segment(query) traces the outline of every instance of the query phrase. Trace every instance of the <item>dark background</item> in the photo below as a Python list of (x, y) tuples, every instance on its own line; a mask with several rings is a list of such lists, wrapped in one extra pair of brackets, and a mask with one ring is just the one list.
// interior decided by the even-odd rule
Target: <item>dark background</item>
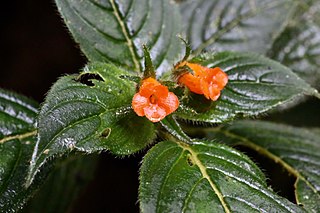
[[(60, 17), (53, 1), (47, 0), (10, 0), (1, 2), (0, 13), (0, 64), (1, 68), (0, 87), (20, 93), (34, 99), (40, 103), (43, 102), (45, 95), (57, 78), (65, 74), (78, 72), (86, 63), (86, 59), (81, 53), (77, 45), (72, 39)], [(142, 155), (137, 155), (133, 157), (120, 159), (104, 152), (100, 157), (98, 168), (94, 180), (90, 182), (88, 187), (84, 190), (74, 204), (72, 212), (138, 212), (138, 205), (137, 201), (138, 191), (138, 167)]]
[[(61, 76), (65, 74), (78, 72), (86, 63), (86, 59), (81, 53), (77, 45), (71, 38), (58, 13), (53, 1), (47, 0), (12, 0), (2, 2), (0, 12), (0, 64), (1, 68), (0, 87), (23, 94), (41, 103), (52, 84)], [(100, 158), (95, 178), (81, 194), (74, 204), (72, 212), (138, 212), (137, 196), (138, 192), (138, 168), (143, 154), (124, 159), (116, 158), (110, 154), (103, 153)], [(320, 126), (320, 100), (310, 99), (300, 105), (282, 113), (273, 114), (267, 119), (300, 126)], [(267, 172), (274, 172), (275, 176), (269, 176), (269, 182), (275, 190), (293, 201), (293, 181), (295, 180), (273, 162), (247, 150), (242, 150), (248, 154)]]

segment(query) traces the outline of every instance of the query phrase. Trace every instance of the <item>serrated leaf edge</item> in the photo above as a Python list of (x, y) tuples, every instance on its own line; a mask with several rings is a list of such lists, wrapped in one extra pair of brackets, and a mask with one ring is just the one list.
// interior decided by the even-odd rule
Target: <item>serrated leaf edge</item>
[(245, 146), (251, 149), (256, 151), (261, 154), (273, 160), (277, 163), (284, 167), (289, 173), (293, 175), (297, 178), (296, 183), (299, 179), (305, 182), (316, 195), (317, 193), (320, 198), (320, 196), (314, 186), (298, 171), (284, 161), (279, 157), (275, 155), (274, 154), (263, 147), (259, 146), (246, 138), (230, 132), (231, 131), (226, 130), (222, 130), (222, 129), (218, 127), (219, 128), (211, 128), (210, 130), (212, 131), (221, 133), (228, 137), (240, 140), (241, 142), (236, 143), (233, 145), (240, 145)]
[(188, 151), (190, 153), (190, 157), (192, 160), (198, 167), (199, 168), (202, 175), (209, 183), (211, 187), (217, 196), (224, 209), (226, 213), (231, 213), (231, 211), (228, 206), (224, 199), (222, 194), (218, 188), (211, 179), (206, 170), (206, 168), (198, 158), (197, 155), (187, 144), (179, 142), (176, 142), (180, 148), (181, 147), (184, 151)]

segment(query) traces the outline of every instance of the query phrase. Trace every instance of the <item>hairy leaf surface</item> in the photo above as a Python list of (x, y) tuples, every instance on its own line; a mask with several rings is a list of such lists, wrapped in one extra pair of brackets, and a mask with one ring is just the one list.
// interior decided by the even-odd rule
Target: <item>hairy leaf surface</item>
[(115, 154), (124, 155), (139, 151), (148, 145), (155, 137), (155, 132), (153, 124), (144, 117), (138, 117), (131, 108), (132, 97), (134, 96), (136, 84), (126, 79), (130, 75), (113, 65), (103, 64), (95, 64), (85, 68), (85, 71), (78, 76), (73, 75), (63, 77), (52, 87), (40, 112), (39, 119), (39, 138), (36, 145), (31, 163), (29, 180), (30, 182), (37, 171), (48, 159), (58, 155), (63, 155), (74, 150), (89, 153), (108, 150)]
[(311, 131), (304, 128), (300, 128), (260, 121), (239, 121), (222, 128), (213, 129), (207, 129), (207, 136), (210, 138), (215, 138), (226, 143), (233, 145), (241, 145), (246, 146), (255, 150), (259, 153), (264, 155), (274, 160), (281, 165), (297, 178), (295, 185), (296, 190), (295, 190), (297, 202), (310, 212), (320, 212), (320, 153), (320, 132)]
[(237, 151), (231, 148), (211, 142), (199, 141), (193, 141), (193, 145), (188, 145), (177, 142), (165, 141), (158, 144), (150, 150), (144, 159), (141, 169), (140, 178), (140, 204), (142, 212), (213, 212), (258, 212), (304, 212), (299, 207), (293, 204), (277, 195), (267, 186), (264, 175), (254, 163), (249, 158)]

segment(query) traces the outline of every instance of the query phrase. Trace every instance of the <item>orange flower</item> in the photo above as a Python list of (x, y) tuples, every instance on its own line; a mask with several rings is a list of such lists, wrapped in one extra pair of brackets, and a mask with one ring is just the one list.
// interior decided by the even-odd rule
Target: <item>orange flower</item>
[(161, 120), (166, 116), (173, 112), (177, 109), (179, 105), (179, 101), (177, 97), (174, 93), (168, 91), (168, 89), (166, 86), (162, 85), (156, 80), (153, 78), (148, 78), (143, 81), (138, 93), (135, 94), (132, 101), (132, 106), (134, 110), (138, 116), (146, 116), (149, 120), (153, 122), (157, 122)]
[(212, 68), (204, 67), (198, 64), (191, 63), (185, 62), (178, 66), (184, 66), (184, 65), (188, 66), (192, 71), (193, 69), (194, 74), (188, 73), (183, 74), (179, 77), (178, 82), (186, 86), (193, 92), (197, 94), (203, 94), (207, 99), (211, 99), (212, 101), (216, 101), (220, 95), (220, 91), (224, 88), (228, 81), (228, 77), (226, 73), (225, 73), (218, 67)]

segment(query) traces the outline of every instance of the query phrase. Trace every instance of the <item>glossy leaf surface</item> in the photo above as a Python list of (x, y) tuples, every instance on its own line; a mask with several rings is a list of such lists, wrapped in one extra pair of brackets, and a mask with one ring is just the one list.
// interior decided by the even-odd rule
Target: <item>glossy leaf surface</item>
[(15, 212), (22, 207), (33, 191), (37, 184), (35, 183), (28, 189), (25, 188), (25, 178), (27, 174), (32, 152), (36, 139), (35, 120), (36, 120), (38, 104), (25, 97), (0, 89), (0, 210), (6, 210), (6, 212)]
[(40, 112), (39, 119), (39, 137), (34, 153), (30, 169), (29, 181), (31, 181), (34, 175), (37, 171), (48, 159), (58, 155), (63, 155), (74, 150), (87, 153), (97, 152), (104, 150), (108, 150), (115, 154), (122, 155), (126, 155), (140, 150), (147, 146), (155, 137), (155, 132), (153, 124), (144, 117), (138, 117), (131, 108), (131, 104), (132, 98), (135, 93), (136, 84), (130, 81), (125, 79), (129, 74), (113, 65), (103, 64), (95, 64), (85, 68), (85, 71), (78, 76), (66, 76), (57, 81), (50, 91)]
[(320, 212), (320, 166), (320, 132), (312, 131), (302, 128), (297, 128), (268, 122), (256, 121), (239, 121), (225, 127), (214, 129), (207, 129), (207, 136), (232, 145), (243, 145), (255, 150), (259, 153), (264, 155), (272, 159), (277, 163), (281, 164), (286, 170), (297, 178), (295, 185), (296, 190), (295, 190), (297, 202), (310, 212)]
[(145, 44), (150, 48), (152, 57), (155, 65), (160, 73), (170, 68), (182, 50), (182, 46), (180, 41), (176, 36), (180, 31), (180, 15), (173, 1), (165, 0), (95, 0), (97, 1), (89, 0), (84, 1), (72, 0), (56, 0), (57, 6), (74, 38), (90, 61), (111, 62), (126, 68), (130, 70), (141, 71), (142, 67), (143, 45)]
[(183, 17), (186, 36), (197, 54), (204, 50), (223, 51), (252, 51), (260, 53), (265, 53), (272, 44), (274, 38), (281, 30), (287, 20), (291, 18), (292, 13), (298, 4), (298, 1), (284, 0), (261, 0), (257, 1), (245, 0), (187, 0), (180, 4), (180, 10)]
[(320, 36), (319, 38), (320, 30), (320, 14), (319, 9), (320, 5), (320, 1), (313, 1), (315, 2), (308, 6), (306, 2), (302, 10), (307, 10), (303, 13), (299, 9), (299, 16), (292, 20), (287, 28), (278, 36), (268, 54), (268, 56), (276, 60), (289, 67), (302, 78), (315, 87), (319, 89), (320, 79)]
[(194, 141), (193, 145), (188, 145), (169, 141), (165, 141), (158, 144), (149, 151), (143, 161), (140, 174), (140, 205), (142, 212), (213, 212), (258, 212), (304, 212), (299, 207), (282, 198), (274, 193), (266, 184), (265, 178), (263, 174), (259, 169), (249, 158), (237, 151), (231, 148), (211, 142)]
[[(286, 67), (276, 62), (255, 54), (231, 52), (223, 52), (211, 55), (205, 55), (201, 58), (193, 59), (206, 67), (219, 67), (228, 74), (229, 82), (223, 90), (219, 99), (215, 102), (206, 101), (204, 98), (197, 100), (198, 96), (194, 95), (181, 101), (181, 107), (177, 114), (180, 117), (191, 120), (218, 123), (234, 119), (236, 117), (244, 117), (257, 115), (271, 110), (278, 106), (288, 103), (296, 99), (305, 94), (310, 95), (319, 95), (316, 90), (312, 88), (289, 69)], [(202, 104), (198, 104), (201, 100)]]

